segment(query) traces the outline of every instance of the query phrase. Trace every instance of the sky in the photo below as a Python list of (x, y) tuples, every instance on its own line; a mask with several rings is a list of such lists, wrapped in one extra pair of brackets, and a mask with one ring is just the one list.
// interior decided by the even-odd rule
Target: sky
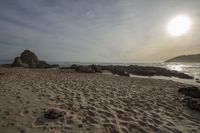
[[(12, 59), (20, 54), (23, 50), (28, 49), (34, 52), (40, 59), (48, 61), (70, 61), (93, 62), (135, 62), (158, 61), (162, 61), (175, 56), (180, 55), (200, 53), (200, 0), (0, 0), (0, 59)], [(178, 15), (187, 15), (191, 20), (192, 26), (190, 31), (182, 36), (176, 37), (169, 34), (166, 29), (167, 25), (171, 19)]]

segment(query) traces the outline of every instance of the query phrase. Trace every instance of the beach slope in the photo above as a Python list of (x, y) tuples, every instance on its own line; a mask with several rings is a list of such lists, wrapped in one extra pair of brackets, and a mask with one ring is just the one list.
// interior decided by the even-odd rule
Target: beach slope
[[(189, 109), (183, 105), (181, 101), (182, 95), (178, 91), (179, 88), (187, 86), (183, 84), (171, 81), (155, 79), (123, 77), (103, 74), (92, 74), (78, 73), (68, 70), (38, 69), (28, 69), (14, 68), (8, 69), (0, 67), (0, 132), (5, 133), (61, 133), (70, 132), (75, 133), (79, 132), (114, 133), (170, 133), (198, 133), (200, 130), (200, 113)], [(62, 112), (62, 115), (52, 114), (57, 117), (45, 118), (45, 113), (52, 109)]]

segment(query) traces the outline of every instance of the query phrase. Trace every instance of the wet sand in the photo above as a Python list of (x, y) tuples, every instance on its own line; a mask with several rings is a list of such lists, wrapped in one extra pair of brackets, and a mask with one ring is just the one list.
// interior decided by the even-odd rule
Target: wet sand
[[(178, 88), (188, 86), (188, 85), (167, 80), (130, 77), (123, 77), (106, 74), (82, 74), (67, 70), (40, 69), (8, 69), (0, 68), (0, 133), (68, 133), (94, 133), (128, 133), (126, 132), (135, 133), (198, 133), (200, 130), (200, 113), (189, 109), (183, 105), (181, 101), (182, 95), (177, 92)], [(66, 112), (65, 113), (64, 117), (53, 120), (44, 119), (43, 116), (47, 110), (51, 108)]]

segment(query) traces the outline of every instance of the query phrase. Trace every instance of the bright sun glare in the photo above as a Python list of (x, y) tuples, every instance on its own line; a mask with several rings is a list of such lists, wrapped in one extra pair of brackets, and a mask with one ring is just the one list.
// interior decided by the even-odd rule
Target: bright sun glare
[(171, 35), (176, 36), (180, 36), (186, 33), (190, 30), (191, 26), (191, 21), (189, 17), (185, 16), (181, 15), (183, 16), (177, 16), (172, 19), (169, 23), (167, 27), (167, 30)]

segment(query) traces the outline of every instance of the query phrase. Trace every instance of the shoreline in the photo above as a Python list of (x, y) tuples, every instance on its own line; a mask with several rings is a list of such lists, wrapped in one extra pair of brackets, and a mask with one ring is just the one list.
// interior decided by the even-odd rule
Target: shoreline
[(130, 77), (144, 78), (157, 79), (168, 80), (181, 83), (195, 86), (200, 86), (200, 83), (198, 82), (194, 79), (183, 79), (175, 77), (171, 77), (161, 76), (150, 76), (152, 77), (148, 76), (142, 76), (134, 75), (130, 75)]
[[(189, 85), (198, 86), (198, 87), (200, 86), (200, 82), (196, 81), (198, 80), (192, 79), (185, 79), (174, 77), (160, 76), (143, 76), (131, 74), (130, 73), (129, 77), (134, 78), (139, 78), (150, 79), (154, 79), (167, 80), (176, 82), (185, 84)], [(108, 71), (103, 71), (102, 74), (110, 75), (119, 76), (121, 75), (114, 74)]]

